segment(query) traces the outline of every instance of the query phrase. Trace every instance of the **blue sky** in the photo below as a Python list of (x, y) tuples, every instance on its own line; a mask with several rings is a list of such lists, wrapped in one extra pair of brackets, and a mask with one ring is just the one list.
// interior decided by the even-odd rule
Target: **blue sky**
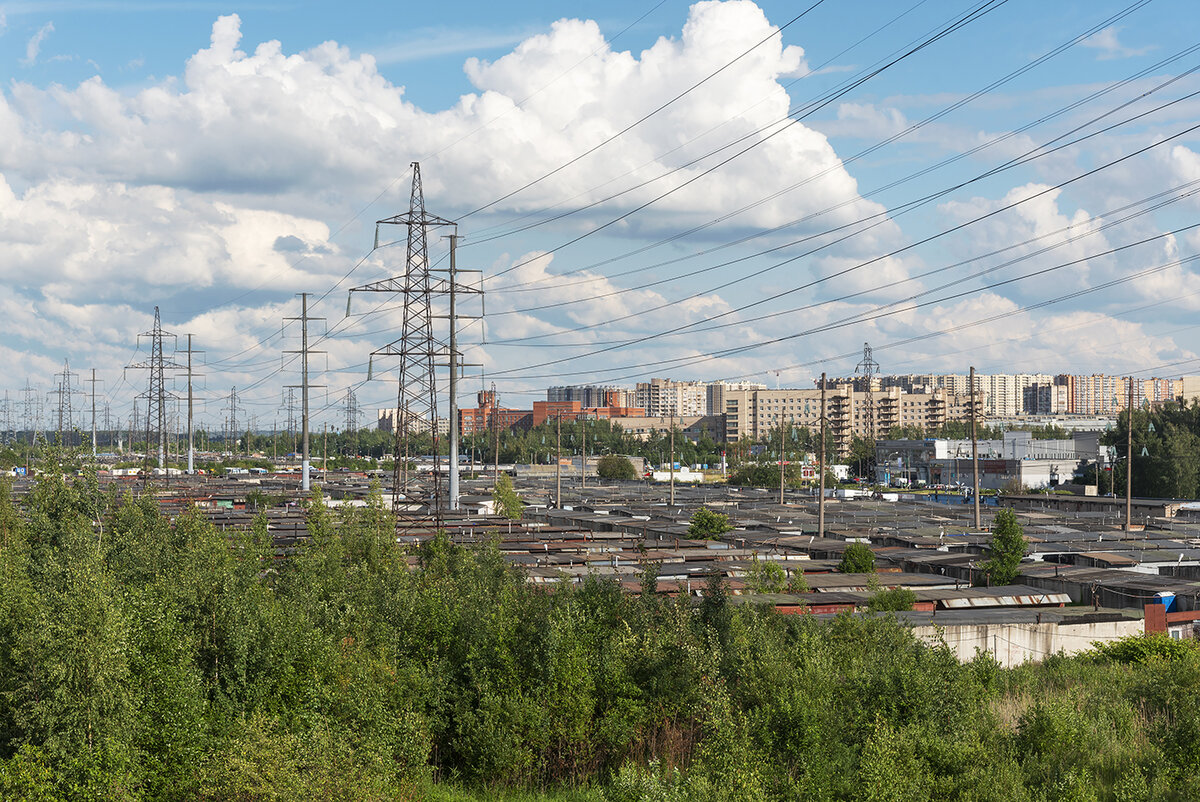
[[(295, 371), (280, 352), (296, 345), (280, 318), (296, 313), (295, 292), (314, 292), (334, 334), (323, 342), (330, 423), (340, 422), (336, 399), (353, 386), (363, 407), (383, 406), (394, 392), (384, 363), (367, 383), (367, 353), (396, 336), (394, 308), (344, 320), (346, 288), (400, 271), (395, 247), (372, 252), (373, 221), (406, 208), (410, 161), (421, 161), (429, 210), (460, 222), (461, 264), (486, 272), (488, 324), (468, 327), (472, 358), (497, 385), (508, 404), (527, 405), (548, 384), (593, 380), (628, 384), (651, 376), (755, 378), (806, 387), (815, 373), (851, 374), (854, 349), (871, 340), (885, 372), (1042, 371), (1196, 373), (1197, 233), (1192, 224), (1199, 167), (1196, 121), (1197, 8), (1190, 2), (1006, 2), (760, 143), (781, 120), (974, 6), (965, 2), (825, 2), (775, 36), (804, 6), (779, 1), (407, 4), (88, 2), (0, 3), (0, 246), (6, 254), (1, 387), (50, 389), (62, 362), (101, 373), (115, 415), (126, 414), (139, 377), (122, 373), (157, 304), (170, 331), (194, 332), (208, 359), (205, 414), (215, 422), (232, 385), (264, 426)], [(703, 79), (700, 86), (600, 149), (508, 199), (506, 194), (556, 169)], [(1044, 144), (1076, 144), (972, 181)], [(1021, 68), (1028, 71), (958, 108), (949, 106)], [(756, 147), (719, 168), (738, 138)], [(1089, 30), (1094, 34), (1041, 63), (1037, 60)], [(709, 75), (765, 38), (769, 40), (709, 80)]]

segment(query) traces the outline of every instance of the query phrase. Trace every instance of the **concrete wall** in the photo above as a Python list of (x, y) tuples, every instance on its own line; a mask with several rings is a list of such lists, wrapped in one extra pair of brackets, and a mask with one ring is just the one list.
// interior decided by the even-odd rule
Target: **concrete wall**
[(1090, 649), (1093, 641), (1111, 641), (1143, 632), (1143, 622), (1135, 619), (1117, 621), (1070, 624), (1044, 623), (1024, 623), (936, 626), (917, 626), (912, 629), (916, 637), (935, 645), (941, 638), (962, 662), (974, 658), (976, 648), (992, 653), (1004, 667), (1016, 666), (1028, 661), (1039, 661), (1052, 654), (1060, 652), (1070, 655)]

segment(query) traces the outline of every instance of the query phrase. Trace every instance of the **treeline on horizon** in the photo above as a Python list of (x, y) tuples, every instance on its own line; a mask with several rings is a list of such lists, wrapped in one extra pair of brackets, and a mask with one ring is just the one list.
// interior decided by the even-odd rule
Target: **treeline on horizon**
[[(736, 603), (714, 582), (701, 600), (624, 593), (610, 580), (537, 587), (505, 564), (496, 546), (464, 549), (439, 536), (413, 551), (396, 546), (393, 520), (376, 496), (366, 508), (329, 511), (318, 496), (309, 509), (310, 540), (286, 561), (276, 560), (262, 519), (247, 533), (218, 532), (194, 509), (168, 520), (151, 499), (115, 498), (88, 475), (68, 480), (45, 476), (19, 504), (0, 488), (0, 798), (11, 800), (373, 800), (546, 798), (601, 800), (1182, 800), (1200, 797), (1200, 655), (1188, 644), (1141, 638), (1083, 656), (1003, 671), (986, 653), (962, 665), (947, 648), (926, 646), (892, 618), (784, 616), (753, 603)], [(645, 565), (645, 586), (653, 587), (655, 565)]]

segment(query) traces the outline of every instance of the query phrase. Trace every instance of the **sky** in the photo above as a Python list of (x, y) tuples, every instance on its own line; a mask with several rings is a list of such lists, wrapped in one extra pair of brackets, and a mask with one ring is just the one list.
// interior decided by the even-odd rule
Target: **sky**
[[(503, 405), (526, 408), (552, 384), (599, 383), (629, 386), (652, 377), (746, 380), (809, 388), (817, 375), (851, 376), (868, 341), (883, 373), (1058, 372), (1176, 376), (1199, 372), (1200, 134), (1200, 8), (1185, 0), (1111, 2), (767, 0), (451, 3), (166, 2), (52, 0), (0, 3), (0, 355), (0, 380), (14, 424), (40, 403), (44, 425), (57, 408), (62, 371), (69, 361), (76, 425), (88, 427), (92, 369), (99, 406), (124, 423), (145, 386), (150, 328), (158, 306), (170, 351), (193, 336), (200, 424), (220, 429), (236, 387), (239, 427), (283, 426), (287, 386), (299, 383), (299, 293), (311, 293), (313, 426), (344, 427), (346, 395), (353, 390), (367, 425), (396, 398), (395, 360), (369, 356), (400, 337), (400, 298), (347, 291), (405, 271), (404, 228), (374, 223), (407, 211), (415, 162), (420, 164), (426, 210), (458, 225), (457, 266), (485, 293), (460, 302), (465, 369), (460, 404), (494, 383)], [(430, 230), (430, 264), (446, 268), (449, 229)]]

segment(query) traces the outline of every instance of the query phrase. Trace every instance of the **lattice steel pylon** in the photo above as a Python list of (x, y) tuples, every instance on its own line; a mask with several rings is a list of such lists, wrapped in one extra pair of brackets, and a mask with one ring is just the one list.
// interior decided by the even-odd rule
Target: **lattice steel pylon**
[(874, 391), (874, 382), (880, 366), (873, 358), (873, 351), (869, 343), (864, 343), (863, 358), (855, 369), (855, 374), (864, 376), (865, 394), (865, 407), (868, 426), (869, 440), (876, 441), (876, 420), (873, 395)]
[(127, 366), (126, 370), (133, 369), (146, 369), (149, 375), (147, 392), (136, 396), (147, 400), (146, 428), (146, 460), (148, 463), (152, 444), (157, 443), (158, 468), (166, 468), (167, 432), (167, 398), (176, 399), (176, 395), (166, 392), (164, 372), (168, 370), (186, 370), (185, 366), (163, 356), (163, 338), (168, 337), (175, 338), (174, 334), (162, 330), (161, 325), (159, 307), (155, 306), (153, 330), (138, 335), (139, 342), (144, 336), (151, 339), (151, 352), (149, 360)]
[(71, 398), (72, 394), (83, 394), (82, 390), (73, 389), (71, 379), (74, 374), (70, 371), (69, 360), (64, 359), (64, 371), (56, 375), (59, 381), (56, 389), (51, 390), (49, 394), (58, 396), (57, 405), (57, 432), (59, 444), (65, 446), (74, 444), (69, 442), (74, 428), (74, 419), (73, 406)]
[[(436, 382), (435, 368), (438, 360), (448, 358), (449, 348), (434, 338), (432, 300), (435, 290), (428, 259), (428, 228), (442, 226), (456, 226), (453, 222), (425, 211), (419, 163), (412, 162), (413, 177), (409, 212), (377, 221), (375, 247), (379, 247), (379, 227), (383, 225), (403, 225), (407, 227), (407, 254), (404, 274), (353, 288), (349, 292), (387, 292), (403, 295), (402, 336), (383, 347), (372, 352), (370, 356), (399, 356), (397, 398), (393, 429), (393, 511), (398, 514), (423, 495), (407, 469), (413, 435), (425, 431), (430, 432), (436, 455), (438, 440)], [(440, 470), (434, 469), (432, 492), (419, 500), (433, 510), (435, 518), (440, 520), (443, 507)]]

